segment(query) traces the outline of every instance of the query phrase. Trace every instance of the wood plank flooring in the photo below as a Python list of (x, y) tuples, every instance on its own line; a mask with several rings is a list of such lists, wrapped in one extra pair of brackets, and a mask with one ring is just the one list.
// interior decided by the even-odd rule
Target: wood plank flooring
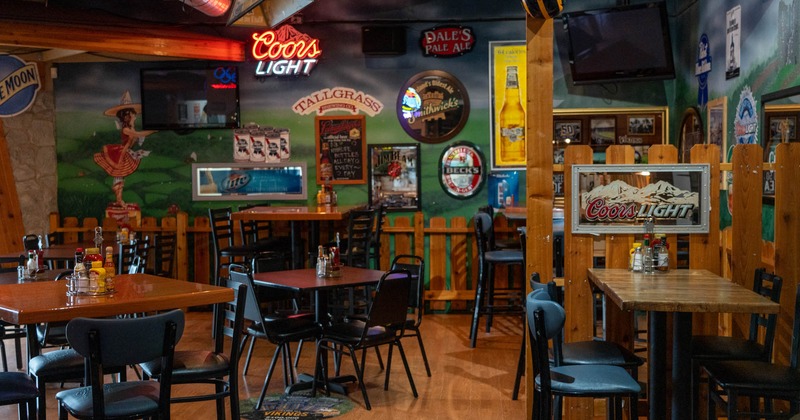
[[(525, 377), (522, 382), (520, 401), (512, 401), (511, 397), (516, 370), (522, 329), (520, 318), (510, 316), (496, 317), (491, 333), (485, 334), (482, 324), (476, 349), (469, 348), (469, 315), (450, 314), (446, 315), (425, 315), (422, 324), (422, 333), (433, 376), (427, 378), (421, 355), (415, 339), (405, 339), (404, 344), (419, 395), (417, 399), (413, 397), (398, 354), (394, 357), (389, 391), (383, 391), (384, 372), (380, 370), (374, 352), (368, 353), (365, 380), (372, 410), (367, 412), (357, 384), (348, 385), (349, 397), (354, 401), (355, 409), (337, 418), (354, 419), (367, 417), (371, 419), (472, 419), (501, 418), (516, 419), (525, 418)], [(256, 398), (260, 392), (269, 362), (276, 347), (259, 339), (247, 376), (240, 376), (240, 398)], [(210, 330), (210, 313), (189, 311), (187, 315), (187, 327), (178, 349), (205, 349), (211, 347)], [(172, 404), (172, 419), (198, 420), (215, 418), (214, 402)], [(47, 388), (47, 419), (57, 419), (55, 395), (60, 389), (58, 384), (49, 384)], [(303, 350), (298, 372), (313, 372), (313, 345), (306, 344)], [(270, 385), (268, 393), (280, 393), (283, 387), (282, 369), (277, 368)], [(17, 419), (16, 406), (0, 406), (0, 419)], [(183, 395), (198, 391), (199, 385), (173, 387), (174, 395)], [(9, 369), (15, 369), (13, 341), (7, 340)], [(353, 373), (350, 360), (344, 360), (342, 374)]]

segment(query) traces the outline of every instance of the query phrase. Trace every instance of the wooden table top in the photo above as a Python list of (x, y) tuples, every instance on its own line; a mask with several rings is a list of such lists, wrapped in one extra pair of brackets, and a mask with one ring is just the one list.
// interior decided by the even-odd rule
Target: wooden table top
[[(63, 260), (73, 261), (75, 257), (75, 250), (80, 247), (85, 250), (88, 248), (93, 248), (94, 244), (71, 243), (69, 244), (56, 244), (43, 248), (42, 259), (45, 261), (65, 261)], [(0, 260), (7, 260), (18, 259), (20, 255), (27, 255), (27, 251), (19, 251), (0, 254)], [(112, 246), (114, 256), (116, 256), (118, 252), (118, 247), (116, 242), (112, 243), (104, 243), (103, 248), (101, 250), (101, 255), (105, 256), (105, 246)]]
[(234, 300), (233, 289), (189, 282), (145, 274), (115, 275), (116, 293), (104, 296), (66, 296), (66, 281), (31, 282), (0, 285), (0, 320), (17, 325), (57, 321), (65, 321), (78, 317), (104, 317), (122, 314), (165, 310), (193, 306), (214, 304)]
[(258, 206), (232, 213), (230, 217), (234, 220), (253, 220), (276, 221), (329, 221), (344, 220), (350, 211), (366, 207), (363, 205), (348, 205), (345, 206)]
[(349, 287), (376, 284), (384, 273), (384, 271), (344, 266), (341, 277), (317, 277), (315, 268), (254, 273), (253, 277), (256, 284), (260, 285), (285, 289), (297, 292), (330, 289), (342, 287)]
[[(38, 271), (36, 279), (27, 279), (23, 281), (23, 283), (30, 282), (49, 281), (53, 281), (57, 276), (63, 272), (73, 270), (66, 270), (60, 269), (52, 270), (47, 269)], [(17, 272), (5, 272), (0, 274), (0, 284), (14, 284), (19, 283), (17, 275)]]
[(638, 310), (672, 312), (761, 313), (778, 313), (780, 306), (768, 299), (746, 288), (705, 270), (695, 270), (677, 269), (662, 273), (647, 274), (635, 273), (625, 269), (604, 269), (590, 268), (588, 272), (589, 278), (614, 303), (624, 310)]

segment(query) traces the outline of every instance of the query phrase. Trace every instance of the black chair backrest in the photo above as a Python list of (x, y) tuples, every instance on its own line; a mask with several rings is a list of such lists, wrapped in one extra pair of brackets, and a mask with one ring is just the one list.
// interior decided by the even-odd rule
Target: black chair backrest
[(174, 262), (176, 251), (176, 234), (172, 233), (168, 234), (163, 234), (156, 235), (154, 239), (154, 248), (155, 258), (154, 273), (159, 276), (172, 277), (173, 273)]
[(555, 281), (551, 281), (547, 283), (542, 283), (538, 272), (532, 272), (529, 282), (532, 291), (541, 290), (545, 290), (552, 301), (556, 302), (563, 306), (563, 297)]
[(479, 255), (482, 257), (485, 252), (493, 250), (489, 241), (489, 237), (492, 227), (492, 219), (486, 212), (477, 212), (473, 217), (474, 228), (476, 236), (475, 239)]
[[(242, 239), (245, 244), (252, 244), (267, 238), (272, 234), (272, 226), (270, 221), (246, 220), (239, 220), (239, 228)], [(262, 203), (255, 205), (239, 206), (239, 211), (246, 210), (255, 207), (265, 207), (270, 205), (270, 203)]]
[(408, 305), (408, 308), (421, 309), (423, 305), (424, 277), (424, 261), (421, 257), (414, 255), (397, 255), (393, 260), (391, 266), (391, 270), (407, 270), (411, 276)]
[(229, 268), (230, 282), (235, 285), (240, 284), (247, 286), (247, 299), (244, 307), (243, 318), (254, 323), (257, 323), (251, 327), (258, 328), (262, 328), (262, 331), (266, 334), (264, 327), (264, 318), (256, 291), (255, 285), (249, 268), (240, 264), (231, 264)]
[(534, 297), (535, 293), (530, 293), (527, 298), (526, 309), (529, 329), (530, 341), (533, 348), (532, 355), (534, 373), (540, 375), (540, 385), (543, 393), (549, 396), (551, 386), (549, 352), (548, 348), (549, 340), (558, 336), (563, 328), (565, 317), (565, 313), (562, 307), (556, 303), (549, 300), (539, 300)]
[(130, 268), (134, 260), (137, 256), (137, 241), (132, 241), (128, 243), (122, 243), (118, 244), (117, 273), (118, 274), (124, 274), (132, 272)]
[(370, 244), (372, 239), (375, 214), (373, 210), (365, 209), (367, 210), (354, 210), (350, 212), (348, 224), (347, 245), (347, 249), (343, 251), (346, 258), (345, 264), (352, 267), (357, 267), (368, 268)]
[(233, 281), (229, 278), (227, 282), (227, 287), (233, 288), (235, 296), (234, 300), (223, 305), (223, 309), (215, 312), (217, 317), (214, 325), (216, 329), (214, 336), (215, 338), (215, 352), (219, 354), (224, 353), (225, 336), (230, 337), (231, 347), (228, 357), (232, 375), (236, 375), (240, 353), (240, 346), (244, 323), (244, 312), (248, 299), (248, 289), (247, 285)]
[(494, 227), (493, 223), (494, 219), (494, 208), (489, 205), (479, 207), (478, 213), (485, 213), (488, 217), (488, 224), (482, 220), (488, 246), (487, 250), (495, 250), (495, 242)]
[(225, 208), (213, 209), (209, 208), (209, 217), (211, 226), (212, 242), (215, 252), (219, 250), (221, 241), (228, 247), (233, 246), (234, 242), (234, 234), (233, 223), (231, 217), (231, 210), (230, 206)]
[(60, 272), (55, 278), (56, 281), (60, 280), (65, 279), (68, 277), (72, 274), (73, 274), (74, 270), (67, 270)]
[[(764, 328), (764, 349), (763, 360), (767, 361), (771, 359), (772, 351), (774, 344), (774, 339), (777, 326), (777, 314), (767, 314), (755, 313), (751, 315), (749, 339), (754, 342), (758, 342), (759, 333), (759, 329)], [(762, 268), (755, 269), (753, 291), (762, 295), (770, 299), (776, 303), (780, 303), (780, 298), (782, 286), (782, 278), (774, 274), (768, 273)]]
[(374, 294), (367, 316), (366, 323), (363, 329), (361, 340), (363, 342), (371, 328), (382, 327), (396, 331), (398, 337), (403, 335), (407, 311), (407, 300), (405, 299), (409, 294), (411, 275), (407, 270), (391, 270), (383, 274), (376, 287)]
[(25, 251), (33, 250), (37, 250), (41, 249), (38, 236), (34, 234), (28, 234), (23, 237), (23, 243)]
[(143, 237), (136, 240), (137, 247), (136, 248), (136, 254), (147, 264), (151, 248), (150, 243), (150, 239), (149, 235), (144, 235)]
[(146, 263), (144, 259), (137, 255), (135, 255), (132, 260), (128, 268), (127, 273), (130, 274), (141, 274), (146, 272)]

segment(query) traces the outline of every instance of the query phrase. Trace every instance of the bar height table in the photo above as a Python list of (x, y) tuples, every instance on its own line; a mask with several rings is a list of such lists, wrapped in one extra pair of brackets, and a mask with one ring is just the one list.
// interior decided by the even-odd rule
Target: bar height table
[(662, 273), (647, 274), (629, 271), (625, 269), (605, 269), (589, 268), (588, 273), (589, 280), (605, 293), (606, 297), (625, 311), (641, 310), (649, 312), (648, 339), (648, 399), (650, 406), (649, 420), (666, 419), (666, 396), (666, 313), (674, 314), (672, 366), (672, 420), (683, 420), (691, 417), (691, 366), (690, 349), (692, 333), (692, 313), (779, 313), (779, 305), (752, 291), (706, 270), (690, 269), (680, 269)]

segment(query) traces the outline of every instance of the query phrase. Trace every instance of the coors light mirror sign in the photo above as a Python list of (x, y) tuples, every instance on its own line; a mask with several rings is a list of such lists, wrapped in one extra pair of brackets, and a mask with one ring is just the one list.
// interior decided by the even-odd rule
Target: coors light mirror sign
[(644, 233), (644, 221), (653, 219), (656, 233), (707, 233), (709, 221), (709, 164), (683, 164), (679, 165), (573, 165), (572, 170), (572, 233)]

